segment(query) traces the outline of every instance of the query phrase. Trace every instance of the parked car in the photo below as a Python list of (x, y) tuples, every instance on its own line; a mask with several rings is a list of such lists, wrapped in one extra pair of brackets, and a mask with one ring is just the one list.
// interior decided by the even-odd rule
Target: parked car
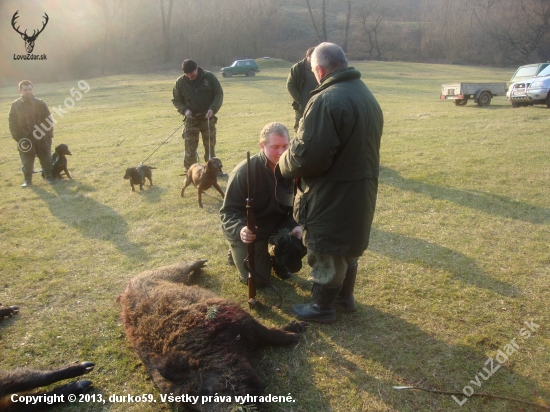
[(231, 77), (238, 74), (244, 74), (247, 76), (255, 76), (260, 70), (256, 62), (252, 59), (245, 59), (241, 60), (235, 60), (231, 66), (222, 68), (221, 71), (223, 77)]
[(511, 84), (508, 93), (508, 98), (514, 108), (522, 106), (537, 104), (546, 104), (550, 109), (550, 65), (549, 65), (535, 76), (515, 83)]
[(543, 70), (550, 65), (550, 61), (545, 63), (538, 63), (525, 65), (518, 68), (510, 80), (510, 84), (514, 83), (531, 78), (536, 76)]

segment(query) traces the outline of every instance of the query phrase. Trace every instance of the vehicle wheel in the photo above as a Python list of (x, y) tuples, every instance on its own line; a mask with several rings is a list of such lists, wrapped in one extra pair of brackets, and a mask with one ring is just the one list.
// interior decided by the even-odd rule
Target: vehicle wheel
[(511, 103), (513, 108), (517, 108), (521, 107), (521, 104), (517, 102), (513, 101)]
[(546, 99), (546, 104), (547, 108), (550, 108), (550, 92), (549, 92)]
[(248, 71), (247, 76), (252, 77), (254, 77), (256, 73), (253, 69), (252, 69)]
[(478, 100), (478, 105), (481, 107), (485, 107), (490, 105), (491, 100), (491, 96), (489, 92), (483, 92), (479, 95)]
[(230, 78), (231, 78), (233, 74), (232, 71), (228, 70), (227, 72), (226, 70), (225, 77)]
[(463, 106), (467, 104), (468, 99), (455, 99), (454, 101), (455, 105), (459, 106)]

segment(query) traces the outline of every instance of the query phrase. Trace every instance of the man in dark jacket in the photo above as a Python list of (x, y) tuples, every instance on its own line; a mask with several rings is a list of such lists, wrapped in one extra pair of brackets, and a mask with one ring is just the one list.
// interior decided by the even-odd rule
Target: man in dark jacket
[(199, 133), (201, 134), (205, 151), (204, 158), (206, 162), (215, 155), (217, 113), (223, 104), (223, 90), (215, 74), (201, 69), (192, 59), (186, 59), (182, 65), (183, 75), (177, 79), (173, 89), (173, 97), (172, 101), (179, 113), (185, 116), (185, 126), (182, 136), (185, 143), (185, 151), (184, 166), (187, 171), (190, 166), (198, 161), (197, 150), (199, 139)]
[(293, 99), (292, 107), (295, 109), (295, 120), (294, 131), (297, 132), (300, 119), (302, 118), (304, 110), (311, 96), (311, 92), (317, 87), (318, 83), (311, 69), (311, 55), (315, 48), (311, 47), (306, 52), (306, 57), (302, 60), (291, 67), (287, 82), (287, 89)]
[[(229, 177), (223, 204), (220, 210), (223, 233), (229, 242), (231, 254), (239, 272), (241, 282), (247, 285), (247, 271), (244, 266), (244, 260), (247, 254), (247, 244), (256, 242), (255, 270), (263, 277), (256, 280), (258, 287), (265, 286), (266, 282), (261, 278), (269, 278), (272, 266), (278, 277), (285, 279), (289, 278), (290, 274), (286, 267), (277, 264), (275, 260), (271, 260), (268, 248), (269, 238), (281, 230), (300, 239), (303, 231), (292, 217), (292, 208), (293, 192), (277, 191), (274, 172), (274, 168), (282, 153), (289, 147), (289, 137), (287, 128), (280, 123), (268, 123), (262, 130), (260, 137), (260, 153), (251, 156), (250, 161), (251, 177), (250, 188), (253, 201), (253, 211), (257, 228), (256, 233), (252, 233), (246, 226), (246, 200), (248, 196), (247, 165), (246, 159), (236, 166)], [(303, 255), (298, 258), (300, 262)], [(298, 269), (302, 267), (300, 263)]]
[(9, 114), (9, 126), (12, 138), (18, 142), (18, 148), (24, 176), (24, 182), (21, 187), (27, 187), (32, 185), (32, 178), (35, 156), (38, 156), (42, 169), (45, 178), (48, 183), (53, 184), (52, 171), (52, 162), (51, 147), (53, 135), (53, 121), (46, 103), (34, 96), (33, 85), (29, 80), (24, 80), (19, 83), (19, 90), (21, 97), (12, 103)]
[(319, 84), (305, 109), (304, 116), (296, 137), (291, 141), (289, 149), (280, 157), (279, 164), (282, 175), (286, 178), (300, 178), (297, 194), (294, 203), (294, 218), (302, 226), (304, 243), (308, 248), (308, 263), (312, 269), (309, 280), (313, 282), (311, 303), (293, 305), (292, 310), (300, 319), (330, 324), (336, 320), (334, 304), (348, 312), (356, 310), (353, 295), (358, 259), (367, 248), (377, 195), (379, 168), (379, 151), (383, 125), (382, 111), (374, 96), (360, 79), (360, 72), (349, 66), (344, 53), (340, 46), (330, 43), (321, 43), (312, 54), (312, 67)]

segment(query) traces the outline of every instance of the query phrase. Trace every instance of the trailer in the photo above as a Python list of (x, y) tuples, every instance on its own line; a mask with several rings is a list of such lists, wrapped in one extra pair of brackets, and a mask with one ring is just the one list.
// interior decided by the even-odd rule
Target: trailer
[(505, 96), (507, 91), (507, 82), (497, 82), (495, 83), (464, 83), (446, 84), (442, 85), (442, 91), (440, 97), (441, 100), (454, 100), (455, 105), (460, 106), (466, 105), (469, 99), (473, 99), (476, 104), (481, 107), (489, 106), (491, 101), (494, 96)]

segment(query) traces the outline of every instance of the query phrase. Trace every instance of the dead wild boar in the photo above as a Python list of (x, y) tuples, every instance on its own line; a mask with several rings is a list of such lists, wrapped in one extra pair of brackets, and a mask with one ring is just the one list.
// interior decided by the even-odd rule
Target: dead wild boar
[[(161, 399), (170, 401), (180, 397), (174, 404), (182, 410), (211, 411), (228, 411), (238, 404), (235, 400), (236, 396), (258, 396), (263, 394), (263, 387), (254, 368), (254, 348), (263, 345), (291, 345), (299, 340), (298, 332), (305, 330), (308, 324), (302, 322), (292, 322), (282, 328), (266, 328), (238, 305), (221, 298), (209, 291), (189, 284), (200, 272), (206, 261), (200, 260), (192, 263), (182, 263), (144, 272), (131, 279), (123, 293), (116, 300), (123, 306), (121, 315), (128, 339), (137, 352), (161, 393)], [(225, 402), (203, 402), (209, 395)], [(170, 400), (165, 395), (172, 395)]]

